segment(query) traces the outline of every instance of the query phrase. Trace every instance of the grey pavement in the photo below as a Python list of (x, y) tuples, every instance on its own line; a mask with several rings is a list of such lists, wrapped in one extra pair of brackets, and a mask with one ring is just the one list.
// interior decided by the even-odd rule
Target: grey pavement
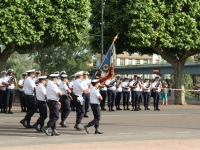
[[(77, 131), (73, 128), (75, 121), (75, 112), (71, 112), (68, 119), (65, 121), (69, 124), (69, 128), (61, 128), (59, 125), (60, 119), (57, 123), (58, 131), (62, 134), (59, 136), (47, 136), (43, 133), (39, 133), (32, 129), (25, 129), (19, 122), (26, 113), (16, 112), (13, 114), (0, 114), (0, 149), (30, 149), (58, 149), (56, 148), (65, 149), (136, 149), (134, 148), (142, 149), (191, 149), (191, 150), (200, 148), (200, 126), (200, 110), (191, 108), (183, 109), (169, 109), (170, 105), (166, 106), (162, 106), (161, 111), (153, 111), (152, 109), (149, 111), (143, 110), (138, 112), (132, 111), (117, 111), (113, 112), (103, 111), (100, 123), (100, 129), (105, 133), (101, 135), (95, 135), (93, 126), (90, 129), (90, 134), (88, 134), (84, 131)], [(82, 122), (83, 125), (89, 122), (93, 118), (91, 110), (89, 113), (89, 118), (84, 118)], [(31, 123), (35, 122), (38, 116), (37, 112), (32, 118)]]

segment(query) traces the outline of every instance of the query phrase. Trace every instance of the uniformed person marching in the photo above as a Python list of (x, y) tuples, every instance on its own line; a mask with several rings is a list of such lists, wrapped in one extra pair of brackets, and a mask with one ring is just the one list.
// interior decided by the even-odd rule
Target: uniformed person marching
[(36, 86), (34, 81), (34, 77), (35, 69), (31, 70), (26, 71), (26, 72), (28, 76), (24, 81), (24, 88), (25, 98), (27, 105), (27, 111), (25, 117), (20, 122), (24, 127), (28, 128), (32, 128), (32, 126), (30, 124), (31, 118), (34, 114), (36, 111), (36, 99), (35, 92)]
[(21, 78), (18, 82), (19, 92), (20, 101), (21, 105), (21, 112), (26, 112), (27, 107), (26, 104), (25, 95), (23, 87), (24, 87), (24, 80), (26, 79), (27, 75), (28, 74), (24, 73), (22, 75), (22, 80)]
[(162, 90), (162, 85), (160, 81), (159, 82), (159, 77), (157, 76), (156, 78), (155, 76), (155, 80), (152, 84), (153, 93), (154, 105), (154, 111), (160, 111), (159, 106), (160, 94), (161, 88)]
[(82, 83), (83, 75), (83, 71), (81, 71), (76, 73), (76, 79), (73, 83), (73, 88), (74, 96), (73, 98), (76, 104), (76, 123), (74, 127), (75, 129), (80, 130), (84, 130), (84, 127), (82, 127), (81, 122), (85, 113), (85, 102), (83, 97), (83, 93), (84, 94), (88, 93), (91, 87), (86, 88), (84, 85), (83, 81)]
[(142, 83), (143, 94), (144, 102), (144, 106), (145, 110), (150, 110), (148, 106), (149, 106), (149, 104), (151, 93), (151, 85), (149, 81), (150, 80), (146, 78), (144, 81), (143, 85)]
[(68, 126), (65, 122), (66, 119), (70, 113), (71, 109), (70, 111), (70, 95), (71, 91), (67, 85), (68, 81), (68, 76), (65, 74), (63, 74), (59, 77), (61, 77), (61, 82), (59, 87), (60, 91), (61, 89), (62, 95), (60, 99), (61, 105), (61, 121), (60, 123), (61, 127), (68, 127)]
[[(73, 89), (73, 83), (75, 80), (75, 75), (72, 75), (71, 78), (72, 79), (70, 83), (69, 81), (69, 87), (71, 91), (71, 96), (73, 97), (74, 96)], [(75, 103), (75, 102), (73, 98), (72, 99), (70, 102), (71, 111), (76, 111), (75, 106), (76, 108)]]
[[(84, 117), (88, 118), (89, 116), (87, 114), (88, 110), (89, 112), (90, 98), (90, 91), (87, 91), (89, 92), (83, 95), (83, 96), (85, 100), (85, 112)], [(83, 82), (86, 89), (89, 87), (90, 87), (91, 83), (91, 81), (88, 77), (89, 73), (87, 71), (83, 73), (83, 77), (82, 82)]]
[(1, 83), (0, 90), (0, 103), (1, 113), (5, 113), (5, 109), (6, 95), (6, 85), (2, 83), (7, 81), (6, 73), (8, 73), (6, 71), (2, 71), (1, 74), (2, 77), (0, 79), (0, 85)]
[(123, 104), (124, 110), (130, 110), (129, 107), (130, 92), (129, 82), (129, 78), (127, 77), (124, 78), (125, 80), (126, 81), (122, 82), (123, 96)]
[(102, 111), (105, 111), (106, 110), (105, 105), (106, 98), (107, 94), (107, 86), (106, 88), (105, 83), (99, 85), (100, 93), (103, 99), (100, 101), (100, 106)]
[(105, 84), (107, 88), (108, 102), (109, 111), (116, 111), (113, 109), (114, 103), (115, 105), (116, 90), (116, 80), (114, 78), (107, 80), (105, 83)]
[(100, 101), (103, 99), (102, 96), (101, 97), (98, 87), (99, 89), (99, 81), (96, 79), (95, 79), (91, 81), (91, 83), (93, 87), (91, 88), (90, 95), (90, 103), (92, 111), (93, 111), (94, 119), (86, 125), (84, 127), (87, 133), (89, 134), (89, 127), (93, 126), (94, 124), (95, 130), (95, 134), (102, 134), (104, 133), (99, 130), (99, 124), (101, 115), (100, 110)]
[[(39, 110), (39, 115), (40, 115), (36, 122), (33, 126), (36, 130), (36, 131), (41, 132), (42, 130), (43, 125), (44, 127), (44, 122), (47, 117), (47, 112), (46, 97), (46, 87), (45, 89), (46, 80), (47, 76), (41, 76), (39, 77), (38, 78), (38, 86), (36, 88), (37, 105), (37, 107)], [(40, 128), (37, 126), (40, 125)]]
[[(63, 95), (62, 94), (62, 93), (58, 87), (56, 83), (57, 83), (59, 74), (50, 74), (51, 82), (49, 82), (46, 88), (47, 96), (47, 102), (49, 109), (49, 120), (47, 124), (47, 126), (43, 127), (42, 130), (45, 134), (49, 136), (59, 135), (61, 134), (57, 132), (56, 127), (56, 123), (59, 118), (59, 108), (61, 107), (61, 103), (59, 101), (59, 96)], [(49, 127), (50, 128), (52, 129), (52, 133), (50, 135), (49, 131)]]

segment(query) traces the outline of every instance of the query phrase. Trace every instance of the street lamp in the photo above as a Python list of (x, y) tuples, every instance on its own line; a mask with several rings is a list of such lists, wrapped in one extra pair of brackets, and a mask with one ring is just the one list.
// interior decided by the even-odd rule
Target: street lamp
[(102, 63), (103, 55), (104, 41), (103, 42), (104, 36), (104, 31), (103, 33), (104, 29), (104, 0), (102, 0), (101, 3), (101, 9), (102, 7), (101, 16), (101, 61)]

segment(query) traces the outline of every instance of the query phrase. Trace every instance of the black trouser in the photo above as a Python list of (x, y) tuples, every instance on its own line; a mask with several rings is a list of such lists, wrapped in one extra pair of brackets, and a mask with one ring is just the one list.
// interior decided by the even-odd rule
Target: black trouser
[(45, 101), (39, 101), (38, 99), (37, 103), (37, 107), (39, 110), (40, 117), (37, 119), (37, 123), (41, 125), (39, 126), (42, 127), (44, 126), (44, 122), (47, 117), (47, 106)]
[(49, 120), (47, 124), (48, 127), (51, 127), (51, 129), (56, 129), (56, 123), (59, 118), (59, 113), (58, 102), (53, 100), (48, 100), (47, 102), (49, 109)]
[(140, 109), (140, 105), (142, 102), (142, 91), (138, 91), (139, 95), (138, 102), (138, 106)]
[(158, 109), (159, 102), (160, 96), (160, 92), (154, 92), (154, 97), (153, 95), (154, 101), (154, 108), (157, 109)]
[(123, 104), (124, 108), (126, 105), (128, 107), (129, 106), (130, 92), (131, 91), (123, 91)]
[(14, 99), (15, 91), (14, 89), (6, 89), (6, 96), (5, 109), (7, 110), (8, 106), (10, 111), (11, 107), (12, 109), (12, 104)]
[(0, 107), (1, 111), (2, 109), (6, 109), (5, 108), (6, 94), (6, 89), (4, 92), (4, 90), (0, 90)]
[(121, 93), (123, 92), (116, 92), (115, 105), (118, 109), (120, 107)]
[(107, 91), (101, 91), (100, 89), (100, 93), (102, 97), (102, 99), (100, 103), (101, 108), (105, 108), (105, 104), (107, 93)]
[(24, 91), (20, 91), (19, 94), (21, 106), (21, 109), (25, 111), (27, 106), (26, 105), (25, 95)]
[(26, 121), (27, 119), (27, 124), (30, 124), (31, 118), (34, 114), (36, 111), (36, 97), (33, 95), (26, 95), (25, 93), (25, 97), (27, 105), (27, 110), (25, 118)]
[(149, 92), (143, 92), (144, 103), (144, 107), (147, 108), (148, 108), (150, 97), (151, 93)]
[(74, 95), (73, 99), (75, 100), (76, 106), (76, 123), (79, 124), (80, 124), (84, 116), (85, 112), (85, 102), (84, 100), (82, 106), (81, 103), (77, 101), (77, 97), (79, 96)]
[(70, 109), (70, 101), (68, 97), (69, 96), (63, 95), (62, 95), (60, 99), (61, 105), (61, 120), (64, 121), (65, 121), (65, 120), (68, 116), (69, 115), (71, 110)]
[(114, 90), (107, 90), (108, 98), (108, 106), (109, 108), (113, 108), (113, 107), (115, 103), (116, 91)]
[(132, 107), (136, 109), (139, 107), (139, 100), (140, 92), (138, 91), (131, 91), (132, 101)]
[[(70, 107), (73, 109), (76, 107), (74, 99), (72, 100), (70, 100)], [(74, 93), (72, 91), (71, 97), (72, 95), (72, 99), (74, 97)]]
[(90, 122), (89, 122), (87, 126), (89, 127), (94, 125), (96, 129), (99, 127), (99, 123), (101, 115), (100, 111), (100, 107), (99, 104), (90, 104), (91, 106), (92, 112), (93, 110), (94, 119)]
[(86, 93), (88, 94), (84, 94), (85, 106), (85, 115), (86, 115), (89, 108), (90, 102), (90, 93)]

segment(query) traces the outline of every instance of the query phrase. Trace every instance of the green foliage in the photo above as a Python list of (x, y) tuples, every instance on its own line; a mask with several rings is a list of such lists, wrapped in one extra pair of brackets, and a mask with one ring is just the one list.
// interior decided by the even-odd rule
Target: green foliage
[[(119, 33), (119, 38), (116, 43), (117, 50), (118, 54), (125, 50), (126, 50), (132, 53), (138, 51), (142, 54), (147, 54), (158, 53), (162, 56), (167, 55), (164, 59), (168, 58), (167, 62), (170, 61), (169, 57), (179, 60), (182, 59), (185, 52), (191, 51), (190, 56), (196, 53), (200, 52), (200, 0), (147, 0), (143, 1), (139, 0), (125, 0), (112, 0), (105, 3), (105, 30), (104, 30), (106, 38), (105, 39), (105, 47), (107, 47), (112, 39), (116, 33)], [(92, 27), (91, 33), (100, 34), (100, 15), (101, 15), (99, 7), (100, 6), (99, 1), (93, 0), (91, 2), (92, 10), (92, 14), (91, 21)], [(93, 38), (92, 44), (98, 53), (98, 47), (101, 39)]]
[(42, 45), (67, 43), (74, 44), (79, 42), (81, 37), (81, 33), (89, 27), (88, 21), (90, 14), (90, 4), (89, 0), (81, 0), (77, 1), (73, 0), (38, 0), (2, 0), (0, 4), (0, 43), (7, 45), (12, 43), (18, 46), (22, 46), (26, 45), (28, 46), (32, 44), (42, 44)]
[(16, 52), (14, 52), (10, 57), (7, 62), (7, 64), (6, 68), (8, 69), (12, 68), (14, 71), (14, 75), (16, 76), (17, 80), (21, 79), (22, 75), (22, 73), (26, 72), (28, 70), (33, 68), (37, 70), (40, 67), (35, 63), (34, 62), (34, 55), (24, 54), (19, 54)]
[(188, 89), (192, 90), (193, 88), (193, 82), (192, 78), (190, 74), (184, 74), (184, 85), (185, 89)]
[(66, 46), (52, 47), (54, 46), (42, 49), (37, 55), (34, 61), (40, 65), (40, 69), (42, 72), (42, 74), (50, 74), (56, 71), (62, 71), (62, 70), (66, 71), (68, 75), (71, 75), (81, 70), (90, 70), (91, 68), (92, 67), (88, 66), (91, 62), (92, 64), (92, 53), (88, 50), (86, 50), (84, 46), (80, 47), (68, 46), (64, 45)]

